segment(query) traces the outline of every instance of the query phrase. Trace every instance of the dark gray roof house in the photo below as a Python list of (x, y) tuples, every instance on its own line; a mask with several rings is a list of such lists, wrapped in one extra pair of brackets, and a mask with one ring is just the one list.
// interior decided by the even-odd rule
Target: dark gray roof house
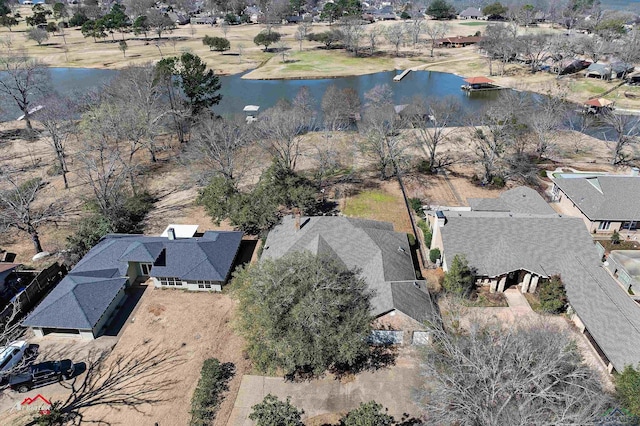
[(467, 200), (472, 210), (483, 211), (508, 212), (520, 213), (543, 214), (552, 214), (556, 212), (545, 202), (535, 190), (524, 186), (511, 189), (504, 192), (497, 198), (471, 198)]
[(473, 7), (469, 7), (461, 12), (460, 11), (459, 17), (465, 19), (477, 19), (484, 16), (483, 12), (478, 8)]
[(164, 286), (178, 287), (194, 290), (220, 290), (232, 271), (242, 237), (242, 232), (215, 232), (209, 231), (198, 237), (176, 239), (171, 231), (169, 237), (113, 234), (106, 236), (82, 258), (70, 272), (24, 320), (23, 325), (33, 328), (36, 333), (42, 335), (52, 333), (73, 334), (88, 338), (95, 338), (101, 333), (125, 297), (125, 288), (140, 277), (144, 280), (151, 278), (157, 287)]
[[(604, 269), (601, 256), (581, 218), (558, 215), (551, 210), (545, 214), (542, 207), (543, 199), (534, 191), (520, 189), (512, 192), (507, 198), (513, 208), (509, 211), (497, 211), (494, 205), (500, 206), (502, 200), (490, 201), (474, 200), (471, 204), (477, 207), (471, 211), (441, 211), (438, 216), (440, 222), (435, 221), (434, 239), (442, 250), (444, 268), (457, 255), (464, 255), (481, 283), (492, 283), (492, 291), (499, 281), (498, 291), (502, 291), (506, 285), (518, 285), (523, 292), (532, 291), (529, 286), (554, 275), (559, 275), (565, 287), (570, 305), (574, 312), (574, 321), (587, 336), (610, 370), (622, 371), (626, 365), (637, 365), (640, 360), (640, 308), (621, 285)], [(527, 197), (516, 197), (517, 193), (525, 194)], [(516, 206), (518, 200), (522, 200), (523, 206)], [(483, 205), (488, 206), (488, 211), (481, 210)], [(539, 197), (539, 201), (533, 201), (530, 197)]]
[(640, 176), (621, 176), (607, 175), (605, 176), (564, 178), (560, 177), (554, 179), (555, 184), (575, 205), (586, 217), (592, 221), (596, 220), (613, 221), (635, 221), (640, 219)]
[(378, 317), (397, 310), (419, 322), (423, 322), (431, 313), (430, 297), (424, 283), (417, 280), (406, 233), (394, 232), (392, 223), (334, 216), (305, 217), (297, 219), (289, 215), (269, 233), (262, 253), (263, 258), (274, 259), (291, 252), (308, 251), (315, 254), (322, 253), (328, 254), (341, 262), (350, 269), (358, 269), (374, 295), (372, 302), (372, 315)]

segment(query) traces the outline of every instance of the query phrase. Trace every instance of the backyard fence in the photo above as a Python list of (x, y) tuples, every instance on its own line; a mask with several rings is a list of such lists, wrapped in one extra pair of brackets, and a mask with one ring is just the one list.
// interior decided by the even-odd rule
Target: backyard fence
[(67, 274), (66, 266), (56, 263), (43, 270), (26, 286), (24, 290), (17, 294), (14, 300), (4, 307), (0, 315), (0, 320), (4, 319), (13, 315), (16, 308), (18, 314), (15, 318), (19, 318), (25, 313), (31, 310), (42, 298), (48, 292)]

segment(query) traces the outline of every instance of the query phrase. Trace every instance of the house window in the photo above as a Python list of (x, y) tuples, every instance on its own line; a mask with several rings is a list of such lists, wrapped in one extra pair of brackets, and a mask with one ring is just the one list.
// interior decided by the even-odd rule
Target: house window
[(198, 286), (199, 289), (211, 289), (215, 283), (214, 281), (206, 280), (196, 280), (195, 282)]
[(632, 221), (628, 222), (623, 222), (621, 228), (621, 229), (628, 230), (637, 230), (638, 228), (638, 223), (640, 222), (635, 221)]
[(182, 286), (182, 282), (179, 278), (173, 277), (162, 277), (158, 278), (159, 281), (162, 286)]
[(599, 222), (598, 229), (598, 230), (602, 230), (605, 231), (610, 229), (610, 226), (611, 222), (609, 221), (602, 221), (604, 222)]
[(141, 274), (145, 276), (149, 276), (152, 266), (152, 264), (148, 263), (142, 263), (140, 264)]

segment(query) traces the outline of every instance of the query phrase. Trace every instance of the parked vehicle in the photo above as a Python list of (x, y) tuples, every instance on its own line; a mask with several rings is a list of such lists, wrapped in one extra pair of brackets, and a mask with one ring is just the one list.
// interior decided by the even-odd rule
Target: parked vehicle
[(75, 370), (73, 362), (68, 359), (60, 361), (50, 361), (32, 365), (26, 370), (20, 373), (12, 375), (9, 379), (9, 387), (14, 390), (23, 393), (35, 388), (41, 387), (49, 384), (56, 383), (62, 380), (66, 380), (72, 377)]
[(8, 345), (0, 348), (0, 378), (4, 377), (7, 375), (27, 357), (31, 355), (29, 348), (29, 344), (25, 341), (14, 341)]

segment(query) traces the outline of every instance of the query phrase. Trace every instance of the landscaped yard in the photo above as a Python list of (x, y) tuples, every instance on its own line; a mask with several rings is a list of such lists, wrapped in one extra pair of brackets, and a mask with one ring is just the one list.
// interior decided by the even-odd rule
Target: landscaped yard
[(346, 197), (343, 203), (342, 211), (345, 215), (350, 216), (382, 221), (390, 222), (394, 224), (395, 231), (408, 233), (412, 232), (409, 216), (397, 182), (385, 182), (376, 189), (367, 189), (360, 192), (355, 195)]

